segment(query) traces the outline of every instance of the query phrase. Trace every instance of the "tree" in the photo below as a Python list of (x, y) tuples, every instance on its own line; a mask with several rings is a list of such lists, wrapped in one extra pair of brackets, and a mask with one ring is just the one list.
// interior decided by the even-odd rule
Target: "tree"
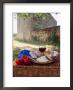
[(17, 13), (18, 17), (20, 17), (24, 19), (29, 18), (33, 18), (31, 19), (35, 18), (40, 19), (44, 19), (48, 18), (48, 17), (50, 13)]

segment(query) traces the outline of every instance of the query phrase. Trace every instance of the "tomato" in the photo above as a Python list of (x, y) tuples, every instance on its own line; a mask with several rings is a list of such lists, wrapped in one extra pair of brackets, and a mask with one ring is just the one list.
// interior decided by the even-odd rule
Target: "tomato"
[(24, 65), (24, 60), (16, 59), (16, 64), (19, 65)]
[(21, 58), (17, 58), (16, 60), (16, 64), (19, 65), (28, 65), (32, 64), (32, 59), (29, 57), (25, 55)]
[(27, 60), (28, 58), (28, 56), (24, 55), (22, 58)]
[(31, 64), (32, 63), (32, 59), (29, 57), (25, 55), (23, 56), (24, 64)]

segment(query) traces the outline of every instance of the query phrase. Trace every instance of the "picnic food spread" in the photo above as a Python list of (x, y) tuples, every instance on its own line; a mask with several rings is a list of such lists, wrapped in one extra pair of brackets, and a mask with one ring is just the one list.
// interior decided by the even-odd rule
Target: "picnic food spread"
[[(54, 57), (58, 56), (59, 52), (57, 51), (49, 51), (51, 52), (47, 51), (48, 52), (44, 51), (42, 52), (39, 50), (35, 51), (27, 50), (23, 50), (19, 52), (18, 55), (18, 56), (15, 61), (16, 65), (28, 65), (36, 63), (40, 64), (44, 64), (53, 62), (53, 57)], [(42, 53), (43, 53), (43, 54), (42, 55)]]

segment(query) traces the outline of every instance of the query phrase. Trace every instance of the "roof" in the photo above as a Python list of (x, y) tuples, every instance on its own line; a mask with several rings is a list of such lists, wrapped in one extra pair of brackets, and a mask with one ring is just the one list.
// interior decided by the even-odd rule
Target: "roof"
[(39, 20), (34, 19), (33, 24), (33, 28), (38, 29), (49, 28), (50, 27), (57, 26), (57, 22), (51, 14), (49, 12), (48, 16), (49, 17), (43, 20), (41, 20), (37, 19)]

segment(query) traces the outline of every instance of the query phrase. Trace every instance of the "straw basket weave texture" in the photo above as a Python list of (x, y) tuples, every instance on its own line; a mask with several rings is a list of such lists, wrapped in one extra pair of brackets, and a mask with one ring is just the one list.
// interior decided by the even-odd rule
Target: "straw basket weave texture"
[(57, 61), (50, 64), (41, 65), (37, 64), (26, 66), (14, 66), (13, 64), (13, 77), (59, 77), (60, 75), (60, 60), (55, 60)]

